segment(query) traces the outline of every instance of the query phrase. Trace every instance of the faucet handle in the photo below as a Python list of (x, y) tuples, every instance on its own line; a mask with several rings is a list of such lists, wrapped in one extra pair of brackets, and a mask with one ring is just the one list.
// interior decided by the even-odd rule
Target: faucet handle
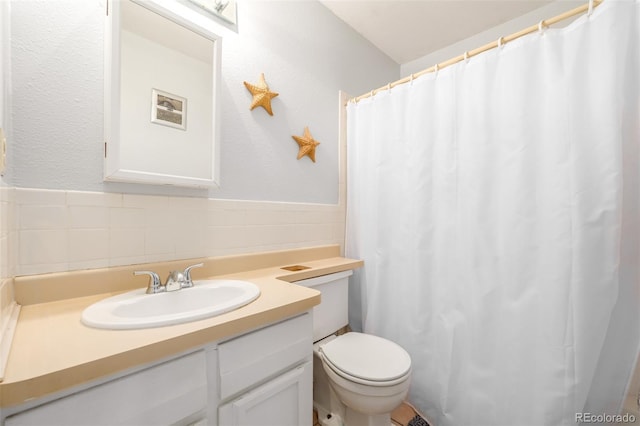
[(191, 270), (194, 268), (203, 267), (205, 263), (199, 263), (186, 267), (183, 273), (184, 275), (185, 281), (182, 286), (183, 288), (186, 287), (193, 287), (194, 284), (191, 277)]
[(139, 275), (149, 275), (150, 279), (148, 287), (146, 291), (147, 294), (153, 294), (165, 291), (165, 287), (161, 285), (161, 280), (158, 274), (154, 272), (150, 271), (134, 271), (134, 275), (138, 276)]

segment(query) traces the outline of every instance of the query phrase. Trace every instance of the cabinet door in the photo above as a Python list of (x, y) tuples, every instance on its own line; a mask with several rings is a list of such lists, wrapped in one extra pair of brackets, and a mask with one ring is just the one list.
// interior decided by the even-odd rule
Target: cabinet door
[(227, 426), (311, 426), (312, 418), (312, 373), (311, 362), (307, 362), (248, 392), (224, 405), (219, 408), (219, 424)]

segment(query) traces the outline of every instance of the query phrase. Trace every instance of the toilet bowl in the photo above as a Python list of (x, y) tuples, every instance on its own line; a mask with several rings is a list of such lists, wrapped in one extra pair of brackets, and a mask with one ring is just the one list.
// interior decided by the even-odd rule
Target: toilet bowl
[(411, 360), (409, 355), (402, 347), (391, 341), (374, 335), (354, 332), (336, 335), (336, 329), (347, 325), (347, 313), (348, 277), (352, 271), (348, 271), (296, 282), (322, 291), (322, 303), (314, 308), (313, 318), (314, 324), (314, 406), (318, 411), (322, 424), (343, 424), (347, 426), (389, 426), (391, 422), (391, 412), (402, 403), (409, 390), (411, 371)]
[(405, 398), (409, 390), (411, 371), (411, 360), (405, 350), (393, 342), (376, 336), (352, 332), (339, 336), (324, 344), (319, 344), (319, 352), (323, 368), (328, 378), (329, 384), (345, 407), (345, 425), (387, 426), (391, 425), (390, 414)]

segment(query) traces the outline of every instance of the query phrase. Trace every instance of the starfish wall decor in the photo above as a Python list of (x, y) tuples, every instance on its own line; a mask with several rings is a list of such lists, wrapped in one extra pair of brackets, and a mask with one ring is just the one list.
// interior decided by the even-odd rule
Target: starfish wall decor
[(307, 126), (305, 126), (303, 136), (292, 136), (299, 146), (299, 150), (297, 158), (298, 160), (307, 155), (315, 164), (315, 149), (320, 143), (313, 138)]
[(244, 82), (245, 87), (249, 90), (253, 97), (250, 109), (251, 110), (258, 106), (262, 106), (270, 115), (273, 115), (271, 104), (271, 99), (279, 95), (278, 93), (270, 91), (268, 86), (265, 80), (264, 74), (262, 72), (260, 75), (260, 79), (257, 85), (251, 84), (245, 81)]

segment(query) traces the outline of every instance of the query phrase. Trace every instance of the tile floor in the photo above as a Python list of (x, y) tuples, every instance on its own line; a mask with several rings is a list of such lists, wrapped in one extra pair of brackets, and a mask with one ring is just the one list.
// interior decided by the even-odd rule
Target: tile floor
[[(397, 408), (392, 412), (392, 419), (393, 425), (402, 426), (410, 426), (410, 422), (413, 419), (418, 415), (417, 411), (410, 405), (406, 403), (403, 403)], [(412, 422), (411, 426), (413, 426)]]

